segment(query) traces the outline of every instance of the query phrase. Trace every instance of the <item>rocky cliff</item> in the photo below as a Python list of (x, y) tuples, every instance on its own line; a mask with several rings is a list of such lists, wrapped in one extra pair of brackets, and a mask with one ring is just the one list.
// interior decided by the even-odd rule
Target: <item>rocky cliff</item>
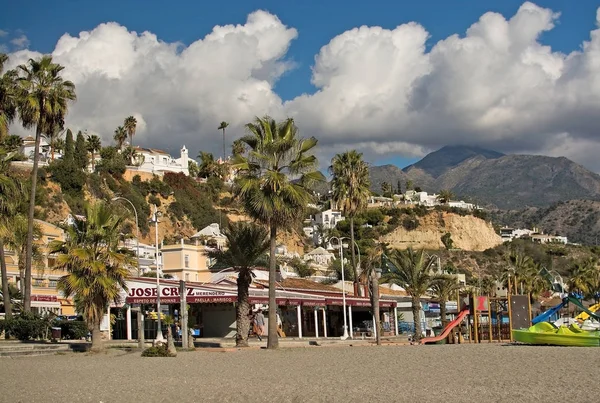
[(463, 216), (451, 213), (439, 211), (435, 211), (418, 218), (419, 224), (415, 230), (408, 230), (402, 226), (383, 236), (382, 241), (388, 243), (391, 248), (405, 249), (409, 247), (431, 249), (438, 249), (445, 248), (440, 238), (446, 233), (450, 233), (455, 248), (470, 251), (482, 251), (500, 245), (502, 241), (500, 236), (496, 234), (491, 224), (473, 216)]

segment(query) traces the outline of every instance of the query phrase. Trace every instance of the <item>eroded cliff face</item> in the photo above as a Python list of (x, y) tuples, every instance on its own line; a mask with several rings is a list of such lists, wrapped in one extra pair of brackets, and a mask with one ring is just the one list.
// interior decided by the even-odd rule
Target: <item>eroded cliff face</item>
[(502, 243), (501, 237), (496, 233), (490, 223), (470, 215), (462, 216), (451, 213), (435, 211), (423, 217), (419, 217), (419, 225), (417, 229), (409, 231), (400, 226), (392, 232), (383, 236), (382, 241), (388, 243), (390, 247), (401, 249), (411, 247), (415, 248), (436, 249), (445, 248), (440, 238), (446, 233), (450, 233), (453, 241), (453, 248), (471, 251), (480, 251), (497, 246)]

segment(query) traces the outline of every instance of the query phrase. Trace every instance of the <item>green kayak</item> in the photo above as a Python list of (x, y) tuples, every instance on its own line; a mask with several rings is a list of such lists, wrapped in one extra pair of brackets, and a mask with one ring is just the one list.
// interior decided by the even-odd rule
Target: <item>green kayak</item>
[(548, 322), (541, 322), (527, 329), (513, 330), (512, 334), (515, 341), (528, 344), (539, 345), (568, 346), (600, 347), (600, 331), (586, 331), (582, 330), (576, 325), (572, 325), (568, 327), (564, 326), (557, 327), (553, 324)]

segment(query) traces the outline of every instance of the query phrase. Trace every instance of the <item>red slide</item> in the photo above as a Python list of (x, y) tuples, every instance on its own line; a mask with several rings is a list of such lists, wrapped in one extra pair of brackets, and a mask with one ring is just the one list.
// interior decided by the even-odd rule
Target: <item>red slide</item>
[(469, 309), (465, 309), (459, 313), (458, 317), (448, 324), (441, 334), (437, 336), (428, 338), (424, 338), (420, 340), (420, 344), (434, 343), (442, 340), (447, 337), (451, 330), (457, 326), (469, 313)]

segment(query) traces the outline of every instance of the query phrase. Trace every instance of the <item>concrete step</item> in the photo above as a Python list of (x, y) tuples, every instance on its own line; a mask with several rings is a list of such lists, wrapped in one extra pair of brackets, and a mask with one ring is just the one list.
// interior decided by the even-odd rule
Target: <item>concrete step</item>
[(34, 356), (55, 354), (59, 352), (66, 352), (70, 351), (70, 347), (65, 344), (45, 344), (11, 343), (11, 346), (4, 345), (0, 346), (0, 357)]

